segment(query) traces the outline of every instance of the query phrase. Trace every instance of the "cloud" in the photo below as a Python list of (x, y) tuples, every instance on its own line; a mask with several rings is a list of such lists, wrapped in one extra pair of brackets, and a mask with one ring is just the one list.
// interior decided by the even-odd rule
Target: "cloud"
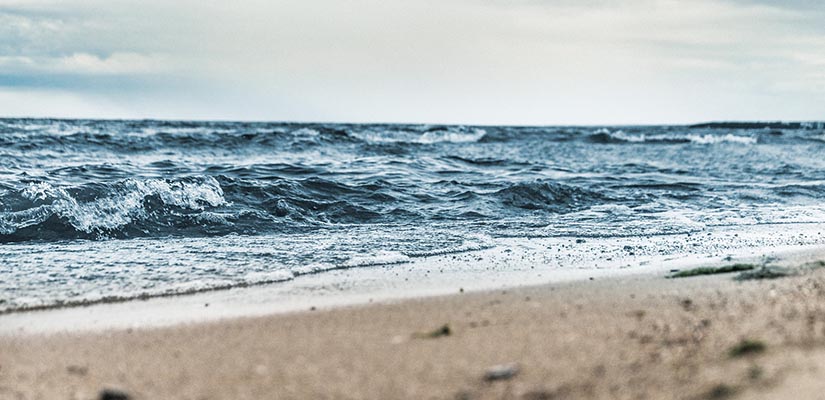
[(90, 99), (89, 107), (102, 101), (123, 110), (139, 110), (140, 116), (180, 112), (180, 117), (309, 120), (471, 122), (486, 123), (544, 123), (677, 122), (721, 118), (781, 118), (785, 116), (816, 115), (823, 99), (821, 54), (825, 54), (825, 12), (813, 1), (723, 0), (580, 0), (419, 0), (317, 0), (250, 0), (231, 6), (219, 1), (0, 0), (0, 88), (30, 89), (40, 97), (56, 91)]
[(144, 55), (136, 53), (114, 53), (104, 57), (86, 53), (75, 53), (70, 55), (57, 57), (42, 57), (10, 56), (0, 57), (0, 71), (11, 72), (43, 73), (69, 75), (128, 75), (157, 74), (171, 71), (171, 64), (161, 56), (151, 55)]
[(6, 88), (0, 91), (0, 105), (2, 105), (2, 112), (7, 115), (26, 117), (44, 117), (42, 110), (48, 110), (47, 116), (67, 118), (76, 118), (80, 116), (88, 118), (108, 118), (131, 115), (129, 111), (103, 99), (96, 99), (86, 96), (64, 91), (51, 89), (46, 90), (29, 88), (22, 89), (14, 88)]

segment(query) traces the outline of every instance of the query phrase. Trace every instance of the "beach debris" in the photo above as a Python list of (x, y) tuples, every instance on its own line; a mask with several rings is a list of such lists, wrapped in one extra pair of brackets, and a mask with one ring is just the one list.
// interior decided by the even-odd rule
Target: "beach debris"
[(487, 369), (484, 375), (484, 380), (489, 382), (503, 380), (508, 380), (514, 377), (519, 373), (520, 369), (517, 363), (513, 363), (506, 364), (496, 365)]
[(753, 264), (735, 264), (719, 267), (703, 267), (687, 270), (677, 272), (672, 274), (667, 278), (680, 278), (697, 276), (730, 273), (735, 272), (748, 271), (757, 268), (757, 266)]
[(417, 338), (429, 339), (433, 339), (451, 335), (452, 331), (449, 324), (445, 324), (440, 327), (428, 332), (414, 334), (413, 336)]
[(729, 350), (729, 356), (734, 358), (757, 354), (761, 353), (765, 351), (767, 346), (762, 342), (757, 340), (747, 339), (743, 339)]
[(572, 388), (567, 385), (563, 385), (553, 390), (541, 389), (529, 391), (521, 395), (521, 400), (543, 400), (562, 399), (571, 398)]
[(132, 397), (125, 392), (117, 389), (113, 389), (109, 388), (110, 389), (103, 389), (100, 393), (99, 400), (128, 400)]
[(69, 365), (66, 369), (69, 374), (82, 376), (87, 374), (88, 370), (88, 368), (83, 366), (73, 365)]
[(730, 385), (724, 384), (717, 384), (710, 389), (707, 393), (706, 397), (709, 399), (724, 399), (732, 397), (736, 393), (736, 389)]
[(775, 279), (789, 276), (795, 274), (790, 269), (772, 266), (763, 266), (761, 268), (743, 272), (738, 275), (735, 279), (738, 280), (752, 280)]

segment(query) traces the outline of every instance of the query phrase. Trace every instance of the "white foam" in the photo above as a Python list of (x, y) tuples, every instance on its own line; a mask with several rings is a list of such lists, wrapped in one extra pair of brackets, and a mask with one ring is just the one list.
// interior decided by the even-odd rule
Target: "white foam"
[(353, 257), (341, 264), (343, 265), (341, 266), (351, 268), (355, 267), (372, 266), (385, 265), (405, 263), (410, 262), (410, 257), (398, 252), (388, 251), (383, 251), (372, 255)]
[(438, 131), (427, 132), (420, 136), (417, 141), (418, 143), (429, 144), (446, 142), (453, 143), (470, 143), (479, 141), (486, 135), (486, 131), (482, 129), (473, 129), (468, 132)]
[(733, 143), (744, 144), (757, 144), (757, 138), (749, 136), (739, 136), (731, 134), (727, 134), (723, 136), (707, 135), (688, 135), (687, 137), (692, 143), (699, 144)]
[(334, 264), (328, 263), (311, 263), (291, 268), (291, 272), (296, 276), (300, 275), (304, 275), (318, 273), (322, 272), (342, 268)]
[(169, 181), (160, 179), (138, 180), (129, 179), (124, 181), (114, 189), (110, 196), (99, 198), (90, 202), (80, 202), (64, 189), (47, 183), (32, 183), (20, 193), (31, 201), (45, 202), (51, 200), (50, 204), (4, 215), (0, 230), (7, 235), (17, 229), (42, 223), (52, 214), (56, 214), (69, 220), (76, 229), (88, 233), (98, 230), (108, 230), (120, 228), (136, 220), (147, 217), (143, 202), (147, 196), (158, 195), (165, 204), (192, 210), (203, 210), (206, 206), (215, 207), (226, 204), (221, 187), (214, 178), (208, 177), (203, 180), (195, 182), (179, 181)]
[(750, 144), (756, 144), (759, 140), (753, 136), (740, 136), (731, 134), (719, 135), (715, 135), (707, 134), (703, 135), (693, 134), (658, 134), (654, 135), (640, 134), (636, 135), (627, 133), (621, 130), (614, 131), (612, 132), (603, 128), (593, 132), (596, 134), (606, 134), (616, 140), (633, 143), (680, 142), (689, 142), (695, 144), (705, 145), (725, 143)]
[(378, 132), (366, 131), (353, 133), (353, 136), (365, 141), (372, 143), (411, 143), (424, 144), (447, 143), (470, 143), (477, 142), (483, 138), (486, 134), (485, 130), (476, 128), (470, 129), (459, 127), (458, 130), (443, 130), (431, 131), (420, 134), (414, 132), (402, 131), (384, 131)]

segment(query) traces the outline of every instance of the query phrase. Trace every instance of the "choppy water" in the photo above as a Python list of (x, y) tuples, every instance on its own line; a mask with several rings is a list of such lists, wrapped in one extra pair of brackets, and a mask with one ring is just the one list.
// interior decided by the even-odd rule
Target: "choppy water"
[(285, 280), (305, 273), (367, 265), (400, 263), (416, 257), (490, 247), (499, 237), (598, 237), (659, 235), (702, 231), (709, 226), (825, 222), (825, 134), (820, 126), (753, 129), (730, 127), (487, 127), (412, 125), (376, 125), (0, 119), (0, 310), (115, 297), (134, 297)]

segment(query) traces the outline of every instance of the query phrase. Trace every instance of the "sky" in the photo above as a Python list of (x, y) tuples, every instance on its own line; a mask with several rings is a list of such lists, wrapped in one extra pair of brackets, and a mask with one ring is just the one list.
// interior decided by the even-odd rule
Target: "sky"
[(447, 123), (533, 125), (686, 123), (719, 120), (825, 120), (825, 3), (819, 0), (509, 0), (240, 0), (235, 2), (202, 0), (0, 0), (0, 116), (295, 121)]

